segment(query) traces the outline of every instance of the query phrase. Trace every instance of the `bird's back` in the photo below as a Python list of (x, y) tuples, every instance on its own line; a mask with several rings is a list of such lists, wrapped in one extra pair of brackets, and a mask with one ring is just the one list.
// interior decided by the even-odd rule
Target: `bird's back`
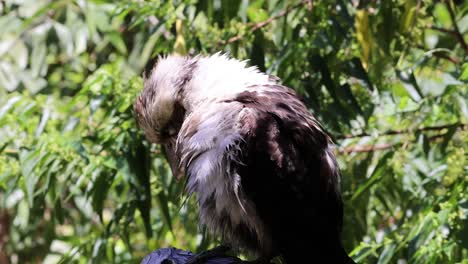
[(340, 239), (342, 220), (342, 203), (339, 190), (339, 173), (331, 147), (330, 139), (291, 89), (278, 85), (271, 85), (267, 87), (253, 87), (237, 96), (234, 101), (241, 103), (244, 108), (249, 109), (248, 114), (239, 118), (241, 133), (244, 139), (242, 159), (238, 168), (242, 187), (247, 196), (254, 204), (259, 217), (266, 227), (271, 236), (274, 254), (282, 254), (289, 263), (304, 263), (298, 261), (304, 258), (324, 261), (324, 263), (346, 263), (347, 256), (341, 246)]

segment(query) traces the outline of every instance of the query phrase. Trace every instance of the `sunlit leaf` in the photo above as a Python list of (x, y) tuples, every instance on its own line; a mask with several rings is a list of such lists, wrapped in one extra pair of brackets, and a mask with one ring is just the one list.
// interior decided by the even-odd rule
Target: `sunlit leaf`
[(361, 46), (362, 50), (362, 57), (363, 66), (366, 70), (369, 65), (368, 65), (372, 44), (371, 35), (369, 29), (370, 29), (369, 22), (369, 13), (365, 10), (359, 10), (356, 14), (355, 22), (356, 32), (356, 36)]

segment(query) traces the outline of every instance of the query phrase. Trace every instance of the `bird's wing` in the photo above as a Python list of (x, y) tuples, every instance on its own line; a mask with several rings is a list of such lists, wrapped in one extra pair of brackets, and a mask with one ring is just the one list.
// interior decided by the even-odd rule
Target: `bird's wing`
[(308, 248), (320, 248), (319, 244), (339, 245), (339, 237), (342, 221), (342, 203), (339, 190), (339, 171), (332, 150), (331, 140), (292, 90), (278, 85), (272, 85), (262, 89), (252, 89), (241, 94), (233, 101), (242, 104), (243, 108), (239, 115), (238, 128), (243, 141), (241, 156), (241, 165), (236, 167), (238, 175), (240, 175), (242, 190), (253, 203), (261, 220), (268, 229), (280, 252), (295, 250), (307, 252)]
[(177, 143), (177, 150), (188, 175), (188, 192), (196, 192), (200, 207), (201, 223), (233, 240), (240, 240), (239, 244), (250, 244), (254, 251), (267, 252), (272, 250), (272, 235), (286, 240), (296, 237), (297, 243), (305, 242), (300, 238), (316, 234), (312, 232), (296, 233), (302, 229), (287, 229), (284, 225), (301, 226), (309, 224), (316, 226), (339, 228), (341, 219), (341, 200), (339, 196), (337, 168), (330, 147), (330, 140), (293, 91), (280, 85), (265, 85), (261, 87), (253, 87), (229, 100), (215, 102), (202, 106), (187, 117), (180, 131)]

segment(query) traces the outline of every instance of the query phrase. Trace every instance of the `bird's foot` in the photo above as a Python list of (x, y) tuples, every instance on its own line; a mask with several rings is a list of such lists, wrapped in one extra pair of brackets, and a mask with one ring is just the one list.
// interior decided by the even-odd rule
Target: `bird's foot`
[(226, 254), (230, 249), (229, 247), (225, 246), (218, 246), (214, 248), (197, 254), (190, 258), (186, 264), (203, 264), (207, 263), (209, 259), (216, 258), (232, 258), (232, 262), (230, 263), (239, 263), (241, 262), (237, 262), (237, 258), (229, 256)]

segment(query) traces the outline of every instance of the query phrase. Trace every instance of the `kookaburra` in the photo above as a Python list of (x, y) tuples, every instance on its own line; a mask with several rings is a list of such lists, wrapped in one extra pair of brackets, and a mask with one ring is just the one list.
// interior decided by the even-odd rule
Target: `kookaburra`
[(293, 90), (281, 85), (278, 78), (263, 73), (254, 67), (248, 67), (245, 61), (239, 61), (219, 53), (214, 55), (193, 57), (169, 56), (161, 59), (144, 74), (144, 88), (134, 105), (136, 119), (149, 141), (162, 144), (174, 176), (178, 179), (186, 177), (188, 193), (196, 195), (199, 206), (199, 222), (213, 233), (220, 235), (231, 248), (243, 250), (267, 262), (273, 257), (280, 255), (289, 263), (353, 263), (343, 249), (340, 237), (342, 225), (343, 207), (340, 191), (339, 171), (332, 149), (331, 139)]

